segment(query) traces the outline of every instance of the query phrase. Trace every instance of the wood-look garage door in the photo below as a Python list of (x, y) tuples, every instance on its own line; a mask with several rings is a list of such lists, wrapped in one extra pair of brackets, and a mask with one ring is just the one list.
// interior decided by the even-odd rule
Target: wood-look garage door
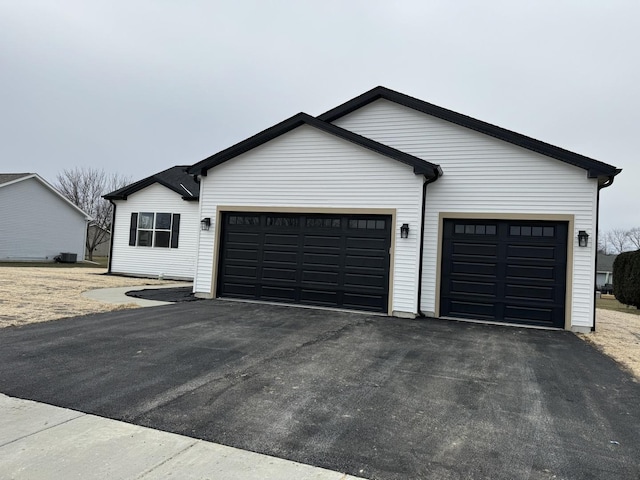
[(386, 312), (388, 307), (391, 228), (391, 217), (376, 215), (336, 215), (227, 212), (222, 215), (223, 228), (218, 277), (218, 296)]
[(565, 307), (567, 248), (567, 222), (444, 219), (440, 313), (444, 316), (563, 328), (565, 320)]

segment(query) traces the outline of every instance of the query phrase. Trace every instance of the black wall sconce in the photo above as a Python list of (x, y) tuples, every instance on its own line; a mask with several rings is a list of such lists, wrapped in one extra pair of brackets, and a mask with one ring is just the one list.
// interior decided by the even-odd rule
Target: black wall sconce
[(589, 236), (587, 232), (583, 230), (580, 230), (578, 234), (578, 245), (581, 247), (587, 247), (588, 243), (588, 240)]
[(206, 217), (201, 220), (201, 229), (202, 231), (206, 231), (210, 229), (211, 223), (211, 219), (208, 217)]
[(406, 223), (402, 225), (400, 230), (401, 236), (401, 238), (408, 238), (410, 227), (409, 229), (409, 224)]

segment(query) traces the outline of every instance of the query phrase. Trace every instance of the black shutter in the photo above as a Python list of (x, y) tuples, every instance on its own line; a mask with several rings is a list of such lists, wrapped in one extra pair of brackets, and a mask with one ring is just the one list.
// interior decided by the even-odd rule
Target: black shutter
[(178, 248), (179, 231), (180, 223), (180, 214), (173, 214), (172, 224), (171, 239), (171, 243), (170, 248)]
[(129, 237), (129, 245), (131, 246), (135, 246), (136, 244), (137, 229), (138, 217), (138, 213), (132, 213), (131, 216), (130, 228)]

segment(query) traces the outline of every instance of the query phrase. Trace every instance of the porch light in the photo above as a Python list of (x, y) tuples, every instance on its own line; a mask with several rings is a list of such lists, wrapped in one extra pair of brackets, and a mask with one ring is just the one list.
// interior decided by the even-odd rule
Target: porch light
[(401, 236), (401, 238), (408, 238), (410, 227), (409, 229), (409, 224), (406, 223), (402, 225), (400, 230)]
[(202, 231), (206, 231), (210, 229), (211, 223), (211, 219), (208, 217), (206, 217), (201, 220), (201, 229)]
[(588, 243), (588, 240), (589, 236), (587, 232), (583, 230), (580, 230), (578, 234), (578, 245), (581, 247), (587, 247)]

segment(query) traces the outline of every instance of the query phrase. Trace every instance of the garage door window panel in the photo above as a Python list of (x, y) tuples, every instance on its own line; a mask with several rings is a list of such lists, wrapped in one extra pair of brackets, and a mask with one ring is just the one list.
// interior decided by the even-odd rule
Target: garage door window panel
[(496, 235), (497, 231), (497, 226), (494, 224), (473, 224), (455, 223), (454, 230), (455, 234), (459, 235), (463, 234), (468, 235)]
[(342, 227), (342, 223), (341, 218), (337, 217), (311, 217), (307, 216), (306, 219), (306, 228), (323, 229), (339, 229)]
[(266, 216), (266, 227), (279, 227), (284, 229), (293, 228), (298, 228), (300, 225), (300, 219), (296, 217), (286, 216)]
[(364, 218), (362, 219), (350, 219), (348, 223), (348, 228), (358, 230), (383, 230), (387, 228), (387, 224), (385, 220), (383, 220), (372, 218)]

